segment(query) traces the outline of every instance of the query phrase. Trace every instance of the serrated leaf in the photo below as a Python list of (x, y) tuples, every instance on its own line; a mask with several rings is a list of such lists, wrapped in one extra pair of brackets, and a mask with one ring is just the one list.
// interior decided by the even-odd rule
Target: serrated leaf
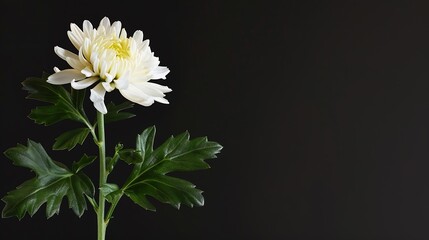
[(156, 131), (156, 127), (155, 126), (151, 126), (146, 129), (141, 133), (143, 134), (138, 135), (136, 141), (136, 150), (140, 152), (142, 156), (143, 162), (145, 158), (146, 160), (146, 156), (148, 156), (153, 152), (153, 148)]
[(90, 132), (90, 128), (79, 128), (77, 129), (71, 130), (63, 133), (55, 139), (55, 142), (53, 146), (53, 150), (64, 150), (66, 149), (70, 151), (72, 149), (78, 144), (82, 145)]
[(128, 179), (129, 181), (133, 179), (139, 174), (142, 164), (146, 158), (146, 156), (150, 155), (153, 151), (154, 140), (155, 136), (156, 130), (155, 126), (153, 126), (146, 128), (142, 133), (142, 134), (137, 135), (136, 142), (136, 150), (140, 152), (142, 159), (139, 163), (135, 164), (134, 168), (130, 175)]
[(134, 164), (139, 163), (143, 161), (142, 156), (140, 152), (134, 149), (123, 149), (118, 152), (119, 158), (129, 164)]
[(118, 105), (116, 105), (112, 102), (107, 105), (107, 112), (104, 116), (104, 119), (106, 123), (113, 122), (117, 121), (131, 118), (135, 116), (136, 115), (128, 112), (123, 112), (123, 110), (129, 109), (133, 107), (134, 105), (133, 103), (128, 101), (129, 102), (125, 102)]
[(106, 196), (106, 200), (111, 203), (117, 202), (123, 194), (122, 190), (117, 190), (115, 191), (114, 191), (110, 193)]
[(216, 142), (208, 141), (206, 137), (202, 137), (191, 139), (189, 133), (185, 132), (177, 136), (172, 136), (158, 148), (153, 151), (155, 128), (153, 125), (137, 137), (136, 150), (141, 153), (142, 159), (140, 163), (136, 164), (134, 169), (130, 177), (122, 189), (124, 193), (136, 203), (146, 209), (155, 211), (155, 207), (149, 202), (147, 195), (154, 198), (161, 202), (169, 204), (177, 208), (184, 204), (190, 207), (204, 205), (204, 200), (201, 190), (195, 188), (195, 185), (185, 180), (178, 178), (165, 175), (175, 171), (194, 171), (209, 168), (205, 160), (215, 158), (222, 148), (222, 146)]
[(2, 199), (6, 204), (2, 212), (2, 217), (11, 217), (15, 216), (21, 219), (28, 213), (31, 216), (35, 214), (42, 205), (46, 203), (46, 215), (48, 219), (59, 212), (61, 203), (64, 197), (67, 197), (70, 208), (80, 217), (87, 208), (85, 196), (92, 197), (95, 190), (92, 182), (86, 175), (80, 172), (76, 174), (51, 159), (40, 144), (28, 139), (27, 146), (19, 144), (15, 147), (9, 149), (5, 151), (5, 156), (12, 160), (15, 165), (28, 168), (36, 174), (36, 177), (26, 181), (14, 190), (9, 192)]
[(84, 108), (84, 104), (86, 93), (86, 89), (78, 90), (71, 88), (71, 98), (73, 103), (75, 107), (80, 113), (83, 116), (87, 119), (87, 117)]
[(72, 166), (72, 170), (74, 173), (78, 173), (80, 171), (85, 167), (93, 162), (98, 157), (94, 156), (87, 156), (85, 153), (84, 156), (77, 162), (73, 162)]
[(69, 92), (62, 86), (54, 85), (47, 83), (47, 77), (44, 76), (40, 78), (34, 77), (28, 78), (22, 82), (23, 89), (29, 92), (27, 99), (32, 99), (48, 103), (50, 103), (50, 105), (35, 107), (28, 116), (38, 124), (51, 125), (63, 120), (71, 120), (84, 123), (88, 122), (85, 115), (81, 112), (80, 105), (82, 98), (82, 93), (73, 99)]
[(118, 193), (119, 188), (117, 184), (109, 183), (105, 183), (104, 185), (100, 187), (100, 192), (105, 196), (107, 201), (111, 203), (116, 200), (117, 197), (119, 197), (120, 191)]
[(64, 110), (65, 106), (61, 103), (60, 103), (56, 105), (44, 106), (40, 106), (33, 109), (31, 111), (28, 117), (38, 124), (42, 124), (46, 126), (52, 125), (61, 121), (70, 119), (74, 119), (74, 115), (69, 112), (65, 112)]
[(204, 199), (202, 195), (202, 191), (195, 188), (195, 185), (185, 180), (153, 172), (153, 173), (146, 175), (144, 180), (140, 181), (125, 191), (126, 195), (131, 197), (131, 199), (136, 199), (140, 197), (135, 195), (151, 196), (161, 202), (169, 204), (178, 209), (179, 209), (182, 203), (190, 207), (197, 206), (204, 206)]
[(199, 137), (190, 140), (190, 136), (187, 131), (177, 136), (172, 136), (165, 142), (148, 156), (147, 155), (142, 166), (139, 173), (143, 173), (149, 170), (158, 172), (164, 174), (174, 171), (192, 171), (210, 168), (209, 165), (204, 161), (207, 159), (211, 159), (216, 158), (216, 154), (218, 154), (222, 148), (222, 146), (216, 142), (208, 141), (207, 137)]
[(133, 202), (137, 204), (143, 208), (147, 210), (154, 211), (156, 211), (156, 207), (150, 202), (146, 196), (147, 194), (144, 189), (145, 188), (136, 188), (132, 189), (127, 189), (127, 192), (126, 190), (125, 195), (129, 197)]

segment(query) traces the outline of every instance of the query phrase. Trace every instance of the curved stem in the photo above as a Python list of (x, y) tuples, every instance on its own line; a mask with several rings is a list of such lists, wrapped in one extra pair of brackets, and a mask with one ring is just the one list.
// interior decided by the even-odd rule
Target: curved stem
[[(97, 111), (98, 135), (99, 160), (100, 161), (99, 170), (99, 188), (106, 184), (107, 179), (106, 170), (106, 166), (105, 143), (104, 120), (104, 115)], [(104, 218), (105, 212), (105, 198), (103, 194), (99, 191), (99, 198), (97, 216), (97, 232), (98, 240), (105, 240), (106, 230), (107, 225)]]

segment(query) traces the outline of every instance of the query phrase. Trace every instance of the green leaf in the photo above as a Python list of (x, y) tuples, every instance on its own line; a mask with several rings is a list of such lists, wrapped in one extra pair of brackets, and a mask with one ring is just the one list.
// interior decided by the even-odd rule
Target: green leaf
[(109, 183), (104, 183), (106, 184), (102, 184), (104, 185), (100, 187), (100, 190), (103, 195), (106, 196), (111, 193), (119, 189), (118, 185), (117, 184)]
[(153, 152), (153, 148), (156, 131), (156, 130), (155, 126), (151, 126), (144, 130), (141, 134), (137, 136), (136, 145), (136, 149), (141, 152), (142, 158), (143, 160)]
[(106, 157), (106, 168), (107, 174), (110, 174), (115, 166), (117, 162), (119, 159), (119, 151), (122, 150), (123, 146), (123, 144), (119, 143), (115, 146), (115, 153), (113, 157)]
[(72, 130), (71, 130), (61, 134), (60, 136), (55, 139), (56, 140), (53, 146), (53, 150), (64, 150), (66, 149), (70, 151), (72, 149), (78, 144), (82, 145), (90, 132), (90, 128), (80, 128)]
[(147, 210), (154, 211), (156, 211), (156, 207), (150, 202), (146, 196), (147, 194), (148, 193), (144, 191), (144, 188), (137, 188), (133, 189), (128, 189), (125, 193), (133, 202), (137, 204), (143, 208)]
[[(81, 122), (86, 124), (88, 121), (82, 110), (81, 104), (83, 104), (83, 93), (76, 94), (73, 98), (67, 90), (63, 86), (55, 85), (47, 83), (47, 76), (40, 77), (42, 78), (32, 77), (28, 78), (22, 82), (23, 89), (29, 92), (27, 99), (31, 99), (49, 103), (49, 105), (37, 107), (30, 112), (29, 117), (37, 123), (46, 125), (46, 126), (54, 124), (63, 120), (71, 120)], [(83, 89), (78, 91), (84, 91)]]
[(100, 192), (105, 196), (107, 201), (111, 203), (116, 200), (119, 196), (120, 193), (118, 185), (111, 183), (105, 183), (104, 185), (100, 187)]
[(94, 187), (89, 177), (82, 173), (74, 173), (59, 163), (52, 160), (47, 154), (41, 145), (29, 139), (26, 146), (19, 144), (15, 147), (9, 149), (5, 151), (5, 156), (12, 160), (15, 165), (28, 168), (36, 174), (36, 177), (26, 181), (14, 190), (9, 192), (2, 199), (6, 204), (2, 212), (2, 217), (11, 217), (15, 216), (21, 219), (28, 213), (32, 217), (42, 205), (46, 203), (46, 215), (48, 219), (59, 212), (61, 203), (64, 197), (67, 197), (69, 206), (79, 218), (87, 208), (85, 196), (93, 197), (94, 193)]
[(98, 157), (94, 156), (87, 156), (85, 153), (84, 156), (77, 162), (73, 162), (72, 169), (72, 170), (74, 173), (78, 173), (80, 171), (85, 167), (93, 162)]
[(185, 132), (177, 136), (172, 136), (158, 148), (153, 151), (154, 136), (156, 131), (153, 125), (137, 137), (136, 152), (139, 152), (142, 158), (141, 161), (136, 164), (130, 177), (122, 188), (123, 192), (137, 204), (146, 209), (155, 211), (155, 207), (149, 201), (148, 196), (152, 197), (161, 202), (169, 204), (177, 208), (184, 204), (190, 207), (204, 205), (204, 200), (201, 190), (197, 189), (195, 185), (185, 180), (165, 175), (175, 171), (192, 171), (206, 169), (210, 167), (204, 160), (215, 158), (222, 148), (222, 146), (216, 142), (208, 141), (206, 137), (202, 137), (191, 139), (189, 133)]
[(86, 89), (80, 90), (78, 90), (71, 88), (71, 98), (73, 103), (75, 107), (80, 113), (81, 115), (87, 119), (87, 117), (84, 108), (84, 102), (86, 93)]
[[(140, 198), (143, 196), (150, 196), (161, 202), (169, 204), (178, 209), (179, 209), (182, 203), (190, 207), (197, 206), (204, 206), (204, 198), (201, 190), (195, 188), (195, 185), (187, 181), (182, 179), (161, 174), (154, 172), (150, 174), (146, 174), (145, 178), (139, 181), (125, 191), (125, 194), (133, 200)], [(152, 210), (150, 206), (145, 205), (143, 207)], [(139, 202), (135, 202), (141, 205)]]
[(114, 122), (117, 121), (131, 118), (135, 116), (136, 115), (128, 112), (122, 112), (123, 110), (133, 108), (134, 104), (128, 101), (129, 102), (125, 102), (118, 105), (116, 105), (112, 102), (107, 105), (107, 112), (104, 116), (105, 120), (106, 123), (110, 122)]
[(129, 164), (133, 164), (142, 162), (143, 161), (142, 156), (140, 152), (133, 149), (123, 149), (118, 152), (119, 156), (119, 158)]
[(153, 152), (154, 139), (155, 137), (156, 130), (155, 126), (151, 126), (146, 129), (139, 135), (137, 135), (136, 144), (136, 150), (140, 152), (142, 159), (143, 160), (139, 163), (135, 164), (134, 168), (128, 179), (129, 181), (133, 179), (139, 174), (142, 164), (146, 157), (147, 156)]

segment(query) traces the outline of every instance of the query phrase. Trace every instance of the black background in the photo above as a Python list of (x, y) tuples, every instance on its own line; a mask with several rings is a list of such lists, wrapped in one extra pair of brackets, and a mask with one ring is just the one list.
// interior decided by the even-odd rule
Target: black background
[[(156, 103), (150, 107), (136, 107), (132, 110), (138, 117), (107, 126), (108, 154), (119, 141), (130, 147), (134, 145), (135, 136), (148, 126), (156, 125), (158, 145), (169, 136), (188, 130), (192, 137), (207, 136), (225, 146), (217, 159), (209, 160), (212, 169), (180, 175), (194, 183), (205, 192), (205, 207), (175, 209), (171, 206), (154, 202), (158, 209), (156, 213), (143, 210), (126, 198), (120, 202), (108, 230), (108, 239), (406, 239), (429, 239), (429, 153), (428, 142), (429, 108), (429, 4), (424, 1), (140, 1), (68, 1), (46, 2), (2, 1), (1, 28), (1, 151), (31, 139), (43, 144), (53, 159), (69, 164), (83, 153), (96, 154), (97, 150), (90, 141), (69, 151), (50, 151), (55, 138), (74, 124), (68, 121), (47, 127), (36, 124), (26, 117), (31, 109), (40, 103), (25, 99), (26, 92), (21, 89), (21, 82), (27, 77), (41, 75), (42, 71), (51, 72), (54, 66), (65, 68), (65, 63), (53, 53), (53, 47), (57, 45), (73, 50), (66, 33), (71, 22), (81, 26), (85, 18), (97, 26), (102, 17), (107, 16), (113, 21), (119, 20), (130, 35), (136, 30), (143, 30), (145, 39), (150, 39), (152, 50), (171, 71), (162, 83), (174, 90), (166, 95), (170, 105)], [(59, 215), (46, 220), (43, 207), (33, 217), (0, 219), (0, 239), (96, 239), (95, 213), (87, 211), (80, 219), (73, 214), (64, 201)], [(33, 175), (27, 169), (15, 167), (5, 156), (0, 160), (0, 192), (2, 196)], [(128, 175), (129, 167), (121, 162), (111, 178), (119, 183)], [(96, 178), (97, 168), (91, 166), (86, 171)], [(111, 93), (106, 98), (122, 100), (117, 94)]]

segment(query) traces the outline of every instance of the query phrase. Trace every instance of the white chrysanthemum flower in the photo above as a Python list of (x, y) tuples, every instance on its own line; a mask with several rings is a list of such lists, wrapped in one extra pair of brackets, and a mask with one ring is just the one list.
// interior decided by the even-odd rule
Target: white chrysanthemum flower
[(68, 32), (68, 36), (74, 46), (78, 51), (78, 55), (72, 52), (57, 46), (54, 49), (55, 53), (69, 64), (73, 68), (60, 70), (56, 66), (54, 69), (55, 73), (49, 76), (47, 82), (57, 85), (68, 84), (69, 82), (74, 89), (83, 89), (95, 85), (91, 90), (90, 98), (97, 110), (104, 114), (108, 112), (104, 103), (105, 93), (118, 89), (125, 98), (135, 103), (145, 106), (150, 106), (156, 101), (161, 103), (168, 104), (168, 101), (164, 97), (166, 93), (172, 91), (168, 86), (163, 86), (149, 81), (153, 79), (165, 79), (170, 70), (167, 67), (159, 66), (159, 58), (155, 57), (149, 46), (149, 40), (143, 40), (143, 32), (139, 30), (135, 31), (132, 37), (127, 37), (127, 34), (120, 21), (116, 21), (111, 24), (109, 18), (105, 17), (100, 21), (98, 28), (94, 28), (92, 24), (86, 19), (83, 23), (83, 31), (76, 24), (72, 23)]

